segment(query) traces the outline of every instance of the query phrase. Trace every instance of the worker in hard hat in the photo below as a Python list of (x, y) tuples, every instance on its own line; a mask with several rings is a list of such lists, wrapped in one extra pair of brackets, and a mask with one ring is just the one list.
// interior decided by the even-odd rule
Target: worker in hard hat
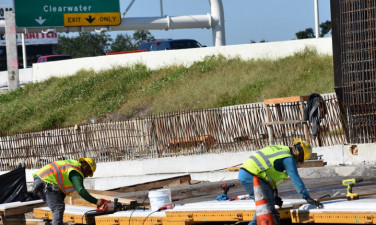
[[(283, 203), (282, 199), (278, 196), (277, 186), (283, 182), (289, 176), (298, 194), (310, 204), (314, 205), (319, 208), (324, 207), (321, 203), (311, 198), (306, 189), (305, 186), (298, 173), (297, 166), (298, 163), (303, 163), (311, 156), (312, 148), (310, 144), (297, 138), (296, 137), (292, 146), (273, 145), (262, 149), (256, 152), (242, 164), (238, 177), (239, 181), (253, 200), (254, 198), (253, 181), (253, 177), (256, 176), (260, 179), (261, 188), (267, 200), (276, 224), (280, 224), (279, 215), (275, 207), (276, 204), (281, 208)], [(256, 212), (253, 220), (248, 224), (257, 224)]]
[(98, 208), (104, 204), (104, 199), (97, 199), (88, 193), (83, 184), (84, 178), (88, 177), (92, 177), (96, 169), (96, 162), (91, 158), (83, 158), (81, 157), (77, 160), (69, 160), (55, 161), (45, 166), (34, 173), (33, 174), (34, 179), (33, 188), (33, 193), (43, 199), (43, 200), (52, 211), (52, 225), (63, 225), (63, 216), (65, 208), (64, 200), (66, 195), (70, 196), (75, 189), (79, 195), (84, 199), (89, 202), (97, 205)]

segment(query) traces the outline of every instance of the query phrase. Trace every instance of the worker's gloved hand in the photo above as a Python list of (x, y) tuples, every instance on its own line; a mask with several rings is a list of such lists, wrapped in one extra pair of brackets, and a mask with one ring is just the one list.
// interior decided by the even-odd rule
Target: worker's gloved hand
[(323, 208), (323, 204), (309, 197), (304, 200), (308, 201), (306, 202), (312, 205), (314, 205), (318, 208), (320, 209)]
[(97, 202), (97, 208), (101, 208), (99, 207), (103, 206), (106, 201), (105, 199), (98, 199)]
[(283, 203), (282, 199), (278, 196), (275, 196), (275, 200), (274, 198), (275, 202), (275, 205), (278, 205), (280, 209), (282, 207)]

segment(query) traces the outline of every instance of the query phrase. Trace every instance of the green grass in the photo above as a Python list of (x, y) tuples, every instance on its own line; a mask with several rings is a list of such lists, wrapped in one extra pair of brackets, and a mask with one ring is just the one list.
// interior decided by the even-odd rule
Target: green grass
[(177, 111), (218, 107), (264, 101), (264, 99), (299, 95), (308, 95), (313, 92), (320, 93), (327, 93), (334, 92), (334, 79), (332, 57), (328, 55), (319, 55), (315, 50), (306, 49), (291, 56), (276, 60), (253, 60), (245, 61), (238, 58), (226, 58), (222, 56), (215, 56), (209, 57), (188, 67), (178, 65), (167, 67), (157, 70), (150, 70), (144, 65), (137, 64), (131, 67), (119, 67), (97, 73), (92, 71), (81, 71), (73, 76), (62, 78), (52, 78), (44, 82), (28, 85), (15, 91), (0, 95), (0, 131), (24, 131), (39, 130), (88, 122), (93, 118), (100, 121), (112, 119), (113, 115), (119, 118), (141, 117), (150, 114)]

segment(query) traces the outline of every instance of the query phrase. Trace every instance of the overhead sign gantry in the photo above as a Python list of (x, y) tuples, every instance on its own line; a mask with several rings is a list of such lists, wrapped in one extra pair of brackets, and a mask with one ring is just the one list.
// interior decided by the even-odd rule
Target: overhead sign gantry
[(119, 0), (15, 0), (16, 24), (19, 27), (52, 27), (75, 26), (102, 26), (119, 25), (121, 22), (121, 18)]

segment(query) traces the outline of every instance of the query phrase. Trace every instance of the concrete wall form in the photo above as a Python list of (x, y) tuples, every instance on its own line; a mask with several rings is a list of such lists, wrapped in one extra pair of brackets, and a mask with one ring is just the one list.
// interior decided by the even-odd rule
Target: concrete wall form
[[(211, 154), (196, 156), (184, 156), (142, 160), (112, 162), (108, 163), (98, 163), (94, 177), (85, 180), (85, 186), (90, 189), (104, 190), (167, 178), (184, 174), (191, 174), (192, 180), (216, 181), (237, 179), (237, 172), (226, 172), (225, 168), (233, 166), (240, 166), (253, 152), (236, 152), (234, 153)], [(376, 148), (376, 144), (361, 144), (357, 145), (339, 145), (327, 147), (317, 147), (313, 149), (313, 152), (318, 154), (328, 164), (321, 168), (300, 168), (299, 172), (302, 178), (326, 177), (341, 176), (361, 176), (365, 174), (372, 175), (376, 172), (372, 169), (376, 161), (376, 154), (374, 154)], [(32, 182), (32, 173), (37, 170), (26, 170), (27, 182)], [(2, 171), (0, 174), (6, 173)]]

